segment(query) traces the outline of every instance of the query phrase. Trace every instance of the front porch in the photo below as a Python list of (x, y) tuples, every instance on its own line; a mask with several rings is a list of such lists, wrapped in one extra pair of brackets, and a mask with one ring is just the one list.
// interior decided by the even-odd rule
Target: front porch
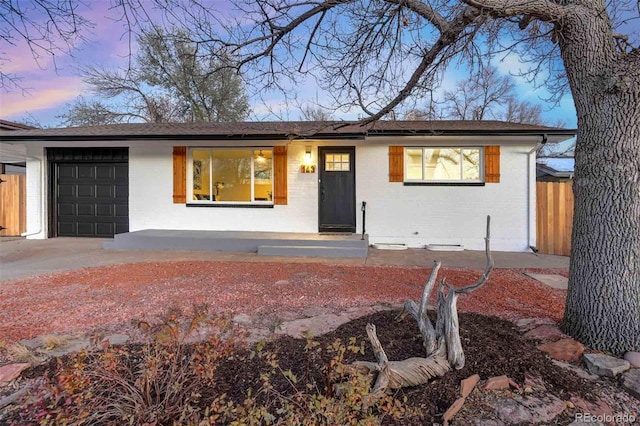
[(308, 257), (337, 257), (366, 258), (369, 244), (368, 237), (354, 234), (326, 234), (304, 233), (268, 232), (176, 230), (147, 229), (139, 231), (117, 234), (113, 239), (103, 243), (104, 249), (165, 250), (190, 250), (256, 253), (263, 256)]

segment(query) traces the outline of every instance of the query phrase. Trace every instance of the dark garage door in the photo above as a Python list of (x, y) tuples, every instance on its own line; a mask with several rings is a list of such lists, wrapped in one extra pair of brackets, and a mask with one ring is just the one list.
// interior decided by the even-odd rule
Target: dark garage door
[(93, 157), (104, 159), (104, 150), (92, 155), (84, 155), (83, 159), (78, 162), (52, 162), (52, 168), (53, 176), (55, 181), (54, 188), (55, 205), (52, 219), (55, 223), (56, 236), (91, 237), (111, 237), (115, 234), (128, 232), (128, 162), (123, 162), (121, 158), (109, 156), (109, 161), (89, 161)]

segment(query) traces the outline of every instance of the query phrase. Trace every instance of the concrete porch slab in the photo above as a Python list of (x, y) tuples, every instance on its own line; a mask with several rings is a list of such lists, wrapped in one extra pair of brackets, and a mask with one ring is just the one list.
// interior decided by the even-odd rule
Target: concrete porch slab
[[(267, 232), (221, 231), (169, 230), (149, 229), (114, 235), (114, 239), (103, 244), (104, 249), (155, 250), (189, 250), (257, 253), (261, 255), (291, 256), (297, 251), (307, 253), (298, 255), (314, 257), (343, 257), (346, 253), (350, 253), (350, 257), (367, 257), (368, 239), (355, 234), (326, 234), (304, 233)], [(269, 248), (260, 252), (259, 247)], [(287, 247), (279, 251), (277, 247)]]

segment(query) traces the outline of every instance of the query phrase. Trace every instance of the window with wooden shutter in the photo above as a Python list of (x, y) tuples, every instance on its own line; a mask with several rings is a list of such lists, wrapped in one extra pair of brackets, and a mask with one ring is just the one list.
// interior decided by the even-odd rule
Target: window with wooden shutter
[(287, 146), (274, 146), (274, 204), (279, 205), (287, 205)]
[(177, 146), (173, 148), (173, 203), (182, 204), (186, 203), (186, 173), (187, 151), (186, 147), (182, 146)]
[(403, 182), (404, 178), (404, 148), (401, 146), (389, 146), (389, 182)]
[(500, 146), (485, 146), (484, 150), (485, 182), (488, 183), (500, 183)]

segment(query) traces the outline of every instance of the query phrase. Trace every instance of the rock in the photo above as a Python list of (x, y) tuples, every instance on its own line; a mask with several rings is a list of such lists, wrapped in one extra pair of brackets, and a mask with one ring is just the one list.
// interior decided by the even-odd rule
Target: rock
[(613, 411), (609, 405), (605, 402), (601, 400), (597, 400), (596, 402), (590, 402), (576, 396), (570, 397), (570, 400), (575, 406), (579, 413), (587, 413), (593, 416), (613, 416)]
[(519, 389), (519, 386), (512, 380), (505, 375), (499, 376), (489, 378), (486, 382), (484, 386), (484, 390), (497, 390), (506, 389), (512, 386)]
[(232, 319), (233, 322), (239, 324), (247, 325), (252, 323), (252, 320), (250, 316), (246, 314), (242, 313), (234, 316)]
[(12, 364), (5, 365), (0, 367), (0, 383), (7, 383), (12, 381), (19, 377), (22, 372), (27, 369), (31, 365), (28, 363), (16, 363)]
[(524, 337), (531, 339), (540, 340), (544, 342), (556, 341), (556, 340), (568, 338), (568, 336), (561, 332), (557, 326), (553, 325), (542, 325), (532, 329), (524, 334)]
[(306, 317), (313, 317), (330, 314), (334, 314), (335, 310), (332, 309), (327, 307), (317, 306), (312, 306), (303, 310), (302, 315)]
[(538, 281), (543, 283), (552, 288), (566, 290), (568, 287), (568, 278), (560, 275), (554, 274), (544, 274), (528, 273), (524, 274)]
[(604, 424), (596, 420), (591, 421), (591, 420), (576, 419), (571, 424), (570, 422), (569, 426), (604, 426)]
[(576, 362), (580, 360), (585, 348), (581, 343), (571, 338), (567, 338), (554, 342), (542, 344), (536, 347), (542, 351), (548, 353), (550, 357), (556, 360), (568, 361), (572, 361)]
[(477, 374), (475, 374), (461, 381), (461, 395), (464, 399), (465, 398), (470, 395), (473, 390), (479, 381), (481, 377)]
[(556, 360), (551, 360), (554, 364), (560, 367), (571, 371), (581, 378), (591, 381), (595, 381), (599, 379), (598, 375), (591, 374), (586, 370), (578, 366), (573, 365), (565, 362)]
[(640, 369), (633, 369), (626, 372), (623, 377), (622, 386), (632, 395), (636, 398), (640, 400)]
[(527, 424), (549, 422), (556, 418), (566, 407), (565, 402), (553, 396), (549, 395), (541, 398), (531, 397), (531, 396), (524, 398), (518, 396), (512, 399), (501, 399), (492, 404), (493, 407), (500, 420), (504, 421), (510, 424)]
[(521, 319), (516, 321), (516, 325), (518, 329), (522, 332), (526, 332), (534, 328), (538, 327), (542, 325), (557, 325), (553, 320), (546, 318), (528, 318), (526, 319)]
[(113, 346), (120, 346), (125, 344), (129, 341), (130, 337), (128, 335), (122, 334), (113, 334), (106, 337), (102, 340), (103, 343), (107, 343)]
[(640, 352), (635, 352), (631, 351), (624, 354), (624, 360), (628, 361), (633, 368), (640, 368)]
[(496, 419), (480, 418), (475, 418), (468, 424), (471, 426), (503, 426), (506, 424), (505, 423), (501, 421)]
[(274, 332), (277, 334), (285, 334), (295, 338), (305, 338), (309, 333), (313, 336), (319, 336), (335, 329), (341, 325), (350, 321), (349, 316), (345, 315), (326, 314), (310, 318), (305, 318), (282, 323), (279, 329)]
[(376, 312), (372, 307), (366, 306), (359, 306), (357, 307), (351, 307), (346, 310), (345, 315), (346, 315), (353, 320), (369, 315), (373, 314)]
[(51, 357), (61, 357), (68, 354), (73, 353), (79, 352), (87, 348), (91, 345), (89, 337), (81, 337), (79, 338), (69, 339), (63, 344), (57, 347), (51, 349), (43, 348), (39, 348), (35, 351), (46, 356)]
[(607, 355), (601, 354), (587, 354), (582, 357), (588, 369), (592, 374), (596, 374), (600, 376), (614, 377), (630, 368), (629, 362), (625, 360)]
[(458, 413), (464, 404), (466, 398), (462, 397), (456, 400), (446, 411), (443, 416), (443, 420), (444, 426), (447, 426), (449, 421), (450, 420)]

